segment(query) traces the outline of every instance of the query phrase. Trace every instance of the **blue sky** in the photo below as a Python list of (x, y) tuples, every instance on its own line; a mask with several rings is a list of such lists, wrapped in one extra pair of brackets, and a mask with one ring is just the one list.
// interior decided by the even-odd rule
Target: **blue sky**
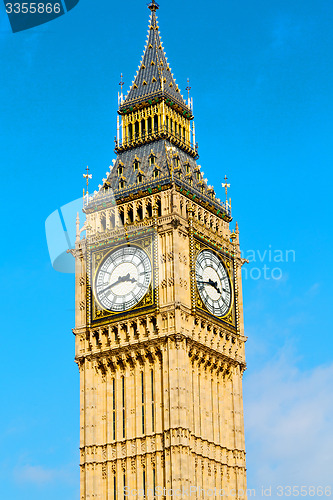
[[(333, 156), (333, 33), (332, 29), (333, 3), (328, 0), (210, 2), (163, 0), (158, 15), (163, 42), (173, 71), (183, 94), (190, 76), (200, 160), (205, 175), (223, 200), (222, 178), (228, 174), (234, 219), (239, 223), (242, 249), (245, 257), (252, 256), (243, 281), (248, 368), (244, 380), (248, 483), (260, 497), (261, 485), (272, 486), (272, 498), (277, 498), (275, 486), (332, 486), (333, 440), (333, 352), (331, 308), (332, 294), (332, 211), (330, 206)], [(144, 2), (132, 0), (125, 2), (81, 0), (70, 13), (46, 25), (12, 35), (0, 4), (0, 160), (3, 197), (1, 274), (2, 336), (0, 439), (0, 469), (1, 497), (13, 500), (71, 500), (79, 496), (78, 448), (79, 416), (78, 371), (74, 363), (74, 276), (55, 272), (51, 267), (45, 235), (45, 220), (55, 209), (81, 196), (86, 164), (93, 174), (92, 189), (96, 189), (112, 161), (116, 126), (117, 93), (121, 71), (128, 89), (138, 65), (145, 42), (149, 13)]]

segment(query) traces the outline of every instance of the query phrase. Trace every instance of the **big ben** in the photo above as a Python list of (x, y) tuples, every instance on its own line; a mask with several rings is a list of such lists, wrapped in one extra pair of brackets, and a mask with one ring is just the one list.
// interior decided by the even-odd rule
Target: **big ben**
[(241, 276), (242, 262), (237, 224), (233, 231), (230, 204), (221, 202), (203, 176), (198, 160), (192, 101), (183, 98), (167, 60), (160, 36), (157, 18), (158, 5), (154, 0), (148, 5), (150, 12), (147, 40), (141, 62), (128, 93), (119, 95), (118, 124), (115, 145), (116, 159), (95, 193), (84, 197), (85, 226), (81, 229), (77, 220), (76, 261), (76, 320), (75, 329), (76, 360), (80, 373), (80, 460), (81, 476), (80, 499), (117, 500), (128, 498), (219, 498), (246, 498), (246, 475), (242, 388), (242, 377), (246, 367)]

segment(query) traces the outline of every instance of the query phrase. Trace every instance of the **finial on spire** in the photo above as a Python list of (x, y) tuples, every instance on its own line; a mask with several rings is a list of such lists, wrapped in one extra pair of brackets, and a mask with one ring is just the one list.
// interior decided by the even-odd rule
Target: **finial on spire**
[(190, 99), (190, 91), (191, 89), (189, 77), (187, 80), (187, 84), (188, 84), (186, 88), (186, 89), (188, 92), (188, 102)]
[(89, 179), (92, 179), (92, 174), (89, 174), (89, 169), (88, 165), (86, 169), (87, 173), (85, 174), (83, 174), (83, 176), (86, 180), (87, 185), (87, 189), (86, 193), (88, 196), (88, 189), (89, 183)]
[(153, 12), (156, 12), (159, 8), (159, 4), (154, 0), (153, 0), (148, 4), (148, 8)]
[(122, 92), (122, 91), (124, 83), (123, 79), (123, 75), (121, 72), (121, 80), (119, 84), (121, 87), (121, 94)]
[(118, 105), (121, 105), (123, 102), (123, 89), (124, 83), (123, 79), (123, 75), (121, 72), (121, 80), (119, 84), (120, 88), (121, 86), (121, 90), (120, 94), (118, 91)]
[(190, 98), (190, 89), (191, 91), (190, 81), (188, 77), (187, 81), (187, 85), (186, 89), (188, 92), (188, 99), (187, 104), (189, 108), (190, 108), (192, 112), (193, 110), (193, 100), (194, 99)]
[(228, 188), (230, 188), (230, 184), (227, 183), (228, 178), (227, 178), (226, 174), (224, 179), (225, 183), (222, 183), (222, 187), (226, 188), (225, 189), (226, 197), (226, 206), (228, 203)]

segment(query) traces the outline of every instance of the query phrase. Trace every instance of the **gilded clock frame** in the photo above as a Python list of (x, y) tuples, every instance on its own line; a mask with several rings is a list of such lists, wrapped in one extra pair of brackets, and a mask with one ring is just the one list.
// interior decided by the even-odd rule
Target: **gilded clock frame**
[[(158, 283), (157, 276), (158, 272), (157, 261), (157, 248), (156, 235), (153, 233), (129, 238), (123, 238), (111, 245), (109, 242), (92, 249), (88, 250), (88, 259), (89, 265), (87, 270), (88, 276), (87, 299), (87, 324), (92, 325), (103, 324), (108, 323), (112, 320), (118, 321), (131, 319), (137, 316), (138, 311), (148, 313), (155, 311), (158, 305)], [(103, 308), (94, 295), (94, 281), (99, 267), (109, 254), (125, 246), (135, 246), (143, 250), (147, 255), (151, 263), (152, 275), (151, 281), (148, 290), (141, 300), (131, 308), (125, 311), (110, 311)]]
[[(210, 245), (196, 237), (193, 238), (191, 272), (192, 278), (192, 306), (193, 312), (199, 312), (206, 316), (236, 329), (236, 302), (237, 298), (235, 294), (235, 270), (234, 259), (222, 251), (220, 251), (214, 246)], [(226, 314), (220, 317), (213, 315), (204, 304), (201, 298), (196, 281), (195, 268), (196, 261), (199, 254), (204, 250), (209, 250), (216, 254), (217, 256), (223, 263), (227, 272), (231, 289), (231, 303)]]

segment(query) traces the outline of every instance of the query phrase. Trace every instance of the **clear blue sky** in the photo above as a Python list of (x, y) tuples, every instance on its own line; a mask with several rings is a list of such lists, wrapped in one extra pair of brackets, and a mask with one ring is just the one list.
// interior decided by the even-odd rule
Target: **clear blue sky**
[[(333, 155), (333, 5), (331, 0), (260, 0), (231, 2), (186, 0), (161, 1), (158, 13), (163, 42), (173, 71), (183, 93), (190, 76), (200, 157), (199, 161), (206, 176), (223, 200), (222, 177), (229, 175), (234, 219), (239, 222), (243, 255), (251, 258), (243, 284), (244, 292), (248, 368), (244, 382), (245, 415), (249, 487), (255, 488), (259, 497), (261, 486), (275, 486), (333, 486), (333, 400), (332, 287), (332, 222), (331, 195)], [(113, 158), (118, 86), (121, 71), (128, 89), (138, 65), (145, 42), (149, 12), (144, 1), (81, 0), (70, 13), (46, 25), (12, 35), (0, 3), (0, 109), (0, 152), (3, 205), (1, 222), (2, 242), (1, 276), (2, 336), (0, 438), (0, 496), (9, 500), (71, 500), (79, 498), (79, 404), (78, 371), (74, 363), (74, 276), (54, 272), (49, 261), (44, 225), (46, 218), (57, 208), (81, 196), (84, 185), (82, 175), (87, 164), (93, 174), (92, 189), (96, 189)], [(277, 255), (284, 262), (271, 262)]]

